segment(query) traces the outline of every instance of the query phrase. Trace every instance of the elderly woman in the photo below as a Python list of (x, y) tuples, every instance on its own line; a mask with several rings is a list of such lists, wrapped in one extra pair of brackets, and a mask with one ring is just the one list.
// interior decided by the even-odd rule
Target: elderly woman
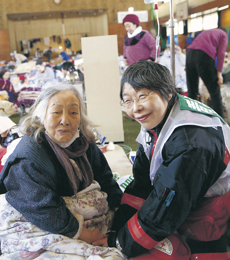
[[(120, 207), (116, 212), (111, 233), (108, 237), (94, 243), (103, 245), (116, 246), (126, 255), (135, 259), (175, 259), (179, 260), (196, 259), (229, 259), (228, 255), (224, 253), (227, 249), (226, 236), (227, 223), (229, 216), (230, 194), (229, 190), (230, 172), (229, 156), (230, 148), (230, 130), (228, 126), (218, 114), (209, 107), (199, 102), (177, 94), (169, 69), (159, 64), (147, 61), (140, 61), (128, 67), (122, 77), (120, 95), (124, 108), (129, 116), (141, 124), (141, 130), (137, 139), (139, 146), (133, 167), (134, 179), (125, 190)], [(177, 232), (184, 235), (187, 240), (186, 244)], [(190, 251), (194, 255), (190, 258)]]
[[(129, 14), (124, 17), (123, 22), (124, 27), (127, 32), (127, 34), (124, 39), (123, 54), (124, 59), (125, 57), (125, 65), (128, 66), (132, 64), (141, 60), (150, 60), (155, 61), (156, 59), (156, 41), (154, 37), (147, 31), (146, 30), (142, 30), (138, 16), (137, 16), (133, 14)], [(158, 56), (160, 51), (161, 50), (158, 50)]]
[[(21, 124), (21, 128), (24, 136), (8, 159), (0, 175), (0, 192), (6, 194), (0, 195), (0, 215), (5, 217), (0, 219), (0, 237), (2, 241), (1, 249), (4, 254), (10, 253), (35, 252), (44, 250), (62, 253), (66, 252), (71, 254), (84, 255), (91, 254), (85, 250), (94, 247), (87, 244), (87, 248), (83, 248), (85, 244), (75, 244), (77, 239), (90, 243), (105, 236), (100, 230), (101, 225), (105, 222), (108, 226), (111, 222), (111, 215), (108, 210), (119, 206), (122, 193), (117, 183), (113, 180), (111, 171), (105, 157), (95, 143), (95, 137), (91, 130), (91, 126), (85, 114), (84, 107), (80, 96), (73, 86), (61, 84), (44, 89)], [(101, 218), (102, 224), (98, 220), (96, 224), (97, 228), (89, 227), (94, 216)], [(107, 249), (100, 249), (96, 252), (105, 254)], [(16, 227), (14, 231), (18, 235), (13, 236), (12, 225)], [(83, 220), (90, 220), (83, 225)], [(57, 243), (63, 241), (62, 245)], [(16, 254), (15, 259), (19, 259)], [(6, 235), (8, 230), (10, 234)], [(11, 218), (7, 220), (7, 216)], [(69, 246), (67, 251), (67, 243)]]

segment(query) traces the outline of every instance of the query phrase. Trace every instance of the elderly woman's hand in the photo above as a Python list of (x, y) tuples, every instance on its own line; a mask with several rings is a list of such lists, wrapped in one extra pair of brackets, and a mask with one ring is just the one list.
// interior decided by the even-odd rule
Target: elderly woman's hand
[(81, 234), (78, 238), (84, 241), (91, 244), (95, 241), (100, 240), (106, 238), (106, 234), (101, 233), (101, 226), (99, 226), (99, 227), (92, 231), (89, 231), (87, 228), (83, 227)]
[(94, 243), (91, 243), (95, 246), (101, 246), (108, 247), (108, 238), (107, 237), (102, 239), (92, 242)]

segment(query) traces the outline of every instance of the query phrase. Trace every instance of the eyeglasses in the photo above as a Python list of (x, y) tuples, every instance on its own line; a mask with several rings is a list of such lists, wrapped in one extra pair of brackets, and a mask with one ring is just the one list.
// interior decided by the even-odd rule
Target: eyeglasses
[(131, 100), (129, 99), (125, 100), (121, 100), (121, 102), (120, 102), (123, 107), (128, 109), (132, 107), (134, 103), (134, 101), (139, 102), (139, 104), (141, 104), (145, 102), (149, 99), (149, 95), (150, 95), (156, 91), (153, 91), (149, 93), (144, 93), (139, 96), (138, 98)]

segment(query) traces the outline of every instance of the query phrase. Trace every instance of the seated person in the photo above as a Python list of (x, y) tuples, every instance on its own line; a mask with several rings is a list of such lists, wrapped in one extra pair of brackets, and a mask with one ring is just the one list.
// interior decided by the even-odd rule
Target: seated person
[(18, 126), (8, 117), (4, 116), (0, 116), (0, 172), (2, 171), (3, 165), (2, 160), (5, 155), (7, 151), (7, 147), (12, 143), (12, 141), (21, 137)]
[(28, 62), (28, 60), (26, 56), (22, 54), (18, 53), (15, 51), (9, 55), (13, 56), (11, 57), (15, 59), (18, 64), (24, 63)]
[(230, 128), (219, 115), (209, 107), (199, 102), (178, 94), (170, 72), (166, 67), (154, 62), (140, 61), (129, 66), (125, 71), (121, 80), (120, 96), (122, 104), (127, 114), (141, 124), (141, 131), (137, 138), (139, 146), (133, 166), (134, 179), (126, 188), (119, 208), (116, 212), (112, 227), (108, 237), (94, 243), (94, 244), (119, 248), (126, 256), (134, 259), (181, 259), (185, 260), (194, 259), (229, 259), (227, 229), (230, 212), (229, 208), (230, 202)]
[(10, 72), (8, 70), (4, 69), (3, 68), (0, 72), (0, 91), (6, 90), (9, 96), (8, 102), (9, 101), (15, 104), (17, 103), (18, 95), (18, 93), (16, 93), (12, 84), (10, 81)]
[(0, 145), (5, 148), (14, 140), (22, 136), (20, 133), (19, 128), (10, 118), (4, 116), (0, 116), (0, 142), (1, 140)]
[[(40, 255), (50, 250), (54, 259), (55, 253), (59, 254), (63, 252), (74, 254), (90, 255), (88, 248), (92, 248), (91, 255), (96, 250), (97, 254), (104, 254), (111, 250), (100, 248), (93, 249), (92, 242), (106, 236), (100, 230), (100, 222), (109, 228), (112, 218), (111, 210), (119, 206), (121, 199), (122, 193), (112, 174), (111, 170), (101, 150), (97, 147), (91, 125), (87, 118), (82, 100), (74, 85), (60, 83), (43, 90), (31, 108), (29, 113), (20, 124), (22, 132), (25, 134), (13, 152), (8, 158), (0, 175), (0, 214), (6, 214), (7, 218), (1, 218), (0, 226), (6, 228), (0, 228), (0, 242), (3, 237), (5, 242), (1, 244), (2, 253), (6, 257), (14, 256), (14, 259), (20, 259), (19, 254), (31, 253)], [(7, 230), (15, 223), (15, 229), (8, 234)], [(97, 218), (94, 228), (90, 227), (91, 222)], [(69, 203), (73, 208), (68, 208)], [(99, 203), (101, 197), (103, 202)], [(83, 202), (79, 199), (83, 197)], [(15, 231), (15, 236), (11, 233)], [(74, 209), (78, 206), (78, 210)]]
[(41, 58), (42, 56), (42, 51), (38, 48), (37, 47), (35, 54), (36, 59), (37, 58)]
[(55, 82), (54, 73), (53, 69), (49, 67), (45, 66), (44, 65), (41, 59), (36, 62), (36, 69), (38, 70), (37, 72), (34, 80), (35, 80), (36, 87), (40, 88), (48, 86), (54, 83)]
[(75, 68), (74, 64), (71, 62), (66, 61), (66, 62), (63, 63), (61, 67), (61, 70), (64, 76), (65, 79), (68, 73), (71, 74), (71, 73), (75, 74), (77, 78), (81, 81), (84, 81), (84, 75), (80, 70)]

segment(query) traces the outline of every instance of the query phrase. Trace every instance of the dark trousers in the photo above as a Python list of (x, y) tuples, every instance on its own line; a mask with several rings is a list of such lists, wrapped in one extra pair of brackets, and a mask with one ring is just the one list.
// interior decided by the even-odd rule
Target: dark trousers
[(199, 93), (199, 77), (202, 79), (209, 92), (212, 102), (212, 108), (221, 116), (223, 116), (222, 98), (220, 91), (220, 87), (218, 83), (217, 70), (215, 66), (215, 61), (208, 55), (204, 52), (200, 50), (187, 49), (186, 54), (186, 72), (188, 92), (188, 96), (196, 100)]

